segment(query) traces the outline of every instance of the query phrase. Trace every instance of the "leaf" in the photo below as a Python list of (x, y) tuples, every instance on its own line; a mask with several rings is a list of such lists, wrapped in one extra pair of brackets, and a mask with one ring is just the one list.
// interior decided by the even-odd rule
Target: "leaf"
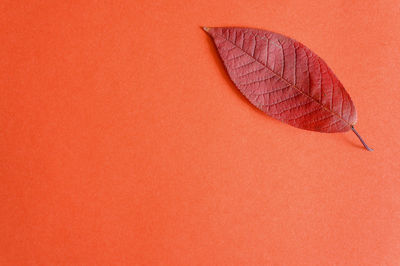
[(353, 102), (341, 83), (324, 61), (304, 45), (283, 35), (264, 30), (245, 28), (224, 28), (220, 27), (212, 28), (204, 27), (205, 31), (212, 37), (227, 71), (234, 84), (249, 101), (262, 111), (272, 117), (290, 125), (303, 129), (327, 133), (344, 132), (352, 129), (367, 150), (372, 150), (364, 142), (355, 130), (354, 126), (357, 120), (357, 114)]

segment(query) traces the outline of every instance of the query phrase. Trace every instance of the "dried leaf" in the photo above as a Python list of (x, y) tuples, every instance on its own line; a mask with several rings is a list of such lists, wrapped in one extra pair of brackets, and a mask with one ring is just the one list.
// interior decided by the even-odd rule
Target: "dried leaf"
[(302, 44), (292, 39), (282, 35), (264, 30), (245, 28), (203, 28), (212, 37), (227, 71), (231, 79), (244, 96), (255, 106), (270, 116), (290, 125), (303, 129), (328, 133), (343, 132), (353, 129), (367, 150), (371, 150), (364, 142), (355, 130), (354, 126), (357, 120), (357, 114), (353, 102), (341, 83), (322, 59)]

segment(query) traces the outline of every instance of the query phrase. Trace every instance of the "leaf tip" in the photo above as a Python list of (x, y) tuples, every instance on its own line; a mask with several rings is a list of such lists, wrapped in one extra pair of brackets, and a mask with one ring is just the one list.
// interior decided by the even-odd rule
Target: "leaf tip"
[(208, 33), (210, 29), (209, 27), (202, 27), (203, 30)]

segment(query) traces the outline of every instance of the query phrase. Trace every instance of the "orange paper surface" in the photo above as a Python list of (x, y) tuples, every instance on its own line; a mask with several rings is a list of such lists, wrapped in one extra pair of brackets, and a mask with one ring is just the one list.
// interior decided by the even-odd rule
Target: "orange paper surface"
[[(259, 1), (170, 1), (1, 1), (0, 9), (0, 265), (361, 265), (400, 265), (400, 73), (400, 3), (396, 0), (374, 1)], [(281, 33), (302, 42), (326, 61), (351, 95), (358, 112), (357, 130), (375, 151), (367, 152), (353, 133), (325, 134), (301, 130), (276, 121), (260, 112), (245, 99), (229, 80), (210, 38), (199, 26), (239, 26), (260, 28)]]

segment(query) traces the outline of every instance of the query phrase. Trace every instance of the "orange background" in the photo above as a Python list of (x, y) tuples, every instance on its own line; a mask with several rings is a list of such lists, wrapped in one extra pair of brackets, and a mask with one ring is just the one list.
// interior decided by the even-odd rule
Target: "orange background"
[[(400, 265), (400, 71), (400, 2), (396, 0), (340, 1), (257, 1), (1, 1), (0, 10), (0, 265), (126, 264), (159, 265)], [(352, 97), (358, 112), (357, 130), (375, 151), (367, 152), (353, 133), (324, 134), (296, 129), (266, 116), (248, 103), (233, 85), (225, 72), (210, 38), (199, 26), (247, 26), (275, 31), (299, 40), (323, 58), (338, 76)]]

